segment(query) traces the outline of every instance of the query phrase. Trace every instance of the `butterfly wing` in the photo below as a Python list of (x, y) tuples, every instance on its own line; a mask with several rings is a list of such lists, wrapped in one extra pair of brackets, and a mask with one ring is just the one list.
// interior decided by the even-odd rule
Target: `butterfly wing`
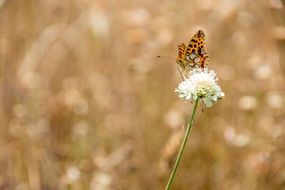
[(182, 69), (185, 69), (186, 68), (185, 61), (184, 62), (185, 58), (185, 53), (186, 45), (183, 43), (182, 43), (178, 45), (178, 56), (176, 60), (176, 61)]
[(207, 63), (208, 65), (209, 60), (209, 56), (205, 48), (205, 35), (203, 31), (201, 30), (199, 30), (193, 37), (190, 41), (185, 51), (183, 59), (185, 60), (191, 68), (198, 66), (199, 67), (204, 68)]

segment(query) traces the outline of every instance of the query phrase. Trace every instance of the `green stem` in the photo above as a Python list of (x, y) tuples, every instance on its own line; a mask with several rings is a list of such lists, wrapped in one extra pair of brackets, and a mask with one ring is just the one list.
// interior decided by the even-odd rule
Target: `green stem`
[(195, 102), (191, 117), (191, 118), (187, 126), (186, 132), (185, 133), (184, 138), (181, 145), (177, 158), (175, 162), (174, 167), (172, 171), (166, 187), (165, 190), (170, 190), (170, 188), (174, 179), (179, 164), (185, 148), (185, 146), (187, 142), (189, 135), (191, 132), (193, 126), (193, 122), (194, 118), (197, 108), (199, 100), (199, 97)]

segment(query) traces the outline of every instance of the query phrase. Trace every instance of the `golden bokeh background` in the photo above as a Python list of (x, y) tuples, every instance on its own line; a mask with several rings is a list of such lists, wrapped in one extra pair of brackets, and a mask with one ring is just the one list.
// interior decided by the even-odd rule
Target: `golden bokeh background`
[[(1, 68), (0, 91), (0, 190), (60, 190), (64, 189), (85, 190), (141, 190), (164, 189), (183, 133), (183, 128), (192, 109), (192, 105), (179, 99), (173, 90), (181, 80), (176, 67), (177, 45), (182, 42), (187, 43), (198, 29), (203, 29), (206, 34), (206, 44), (210, 57), (209, 67), (218, 73), (219, 83), (226, 95), (225, 99), (217, 103), (213, 108), (206, 109), (200, 104), (198, 116), (175, 180), (173, 190), (285, 190), (285, 184), (285, 87), (284, 81), (285, 71), (285, 0), (191, 0), (175, 1), (125, 0), (119, 1), (105, 0), (0, 0), (0, 52)], [(157, 59), (158, 55), (171, 57)]]

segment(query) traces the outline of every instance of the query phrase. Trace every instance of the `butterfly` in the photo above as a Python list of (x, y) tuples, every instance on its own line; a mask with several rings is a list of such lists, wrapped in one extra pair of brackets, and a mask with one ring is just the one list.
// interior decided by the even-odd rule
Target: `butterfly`
[(199, 30), (192, 38), (189, 43), (187, 47), (184, 43), (179, 44), (178, 47), (178, 55), (176, 60), (177, 64), (181, 67), (183, 71), (189, 71), (194, 68), (205, 68), (205, 65), (207, 65), (209, 61), (209, 56), (205, 48), (205, 33), (201, 30)]

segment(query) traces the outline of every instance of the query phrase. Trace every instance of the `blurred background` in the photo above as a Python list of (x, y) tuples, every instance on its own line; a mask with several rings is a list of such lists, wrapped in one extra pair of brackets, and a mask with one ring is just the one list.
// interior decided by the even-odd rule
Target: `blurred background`
[[(203, 104), (199, 108), (199, 113), (173, 186), (174, 190), (285, 190), (285, 184), (285, 90), (285, 0), (271, 0), (250, 1), (242, 0), (190, 0), (176, 1), (124, 0), (120, 1), (88, 0), (0, 0), (0, 99), (0, 190), (60, 190), (64, 189), (85, 190), (141, 190), (164, 189), (177, 152), (184, 126), (191, 111), (192, 105), (179, 99), (173, 90), (181, 80), (176, 67), (177, 45), (183, 42), (187, 43), (198, 29), (203, 29), (206, 34), (206, 46), (210, 56), (209, 68), (214, 69), (219, 75), (219, 83), (226, 95), (225, 99), (219, 102), (213, 107), (202, 112)], [(172, 57), (157, 59), (157, 55)]]

